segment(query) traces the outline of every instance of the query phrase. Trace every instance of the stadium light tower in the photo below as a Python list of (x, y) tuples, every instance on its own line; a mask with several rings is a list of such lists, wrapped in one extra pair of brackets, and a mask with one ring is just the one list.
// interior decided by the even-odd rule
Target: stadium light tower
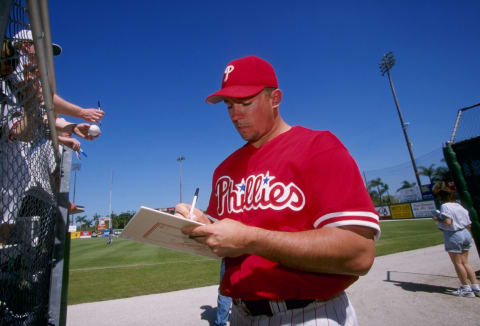
[(111, 169), (110, 180), (110, 185), (109, 202), (109, 211), (110, 215), (109, 224), (109, 229), (111, 232), (112, 228), (112, 194), (113, 176), (113, 169)]
[(407, 129), (408, 123), (404, 122), (401, 110), (398, 101), (396, 93), (391, 77), (390, 73), (390, 69), (394, 66), (395, 60), (391, 51), (383, 56), (379, 63), (379, 67), (383, 77), (387, 73), (394, 100), (397, 110), (403, 132), (404, 134), (411, 160), (414, 171), (418, 186), (420, 190), (420, 194), (422, 194), (421, 184), (417, 168), (413, 154), (410, 141), (407, 133)]
[(179, 167), (180, 185), (180, 204), (182, 201), (182, 161), (186, 160), (184, 156), (179, 156), (177, 159), (177, 160), (179, 163)]

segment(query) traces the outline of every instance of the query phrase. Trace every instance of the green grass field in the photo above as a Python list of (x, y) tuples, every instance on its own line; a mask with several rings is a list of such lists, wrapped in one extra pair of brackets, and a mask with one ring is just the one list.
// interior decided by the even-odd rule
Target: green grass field
[[(107, 239), (102, 238), (76, 239), (71, 241), (68, 304), (74, 304), (106, 300), (173, 291), (218, 284), (220, 260), (204, 258), (199, 256), (185, 254), (127, 240), (115, 239), (113, 245), (106, 246)], [(442, 236), (431, 219), (423, 220), (381, 222), (382, 236), (376, 247), (377, 256), (436, 245), (442, 243)]]
[(412, 220), (381, 221), (381, 228), (382, 232), (380, 240), (376, 244), (376, 256), (381, 256), (399, 252), (437, 245), (443, 243), (443, 237), (442, 232), (438, 230), (434, 221), (428, 218), (429, 219)]

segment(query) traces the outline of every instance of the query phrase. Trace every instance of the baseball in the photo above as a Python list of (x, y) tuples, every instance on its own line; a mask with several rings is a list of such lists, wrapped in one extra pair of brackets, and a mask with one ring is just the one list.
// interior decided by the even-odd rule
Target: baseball
[(93, 137), (94, 137), (98, 136), (101, 132), (100, 128), (96, 125), (92, 125), (89, 127), (88, 134)]

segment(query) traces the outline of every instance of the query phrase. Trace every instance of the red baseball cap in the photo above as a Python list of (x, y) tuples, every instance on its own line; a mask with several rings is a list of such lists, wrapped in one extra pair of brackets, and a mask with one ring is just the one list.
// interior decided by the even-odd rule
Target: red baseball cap
[(212, 94), (206, 98), (206, 102), (210, 104), (215, 104), (223, 100), (224, 97), (239, 98), (246, 98), (258, 94), (266, 87), (272, 87), (277, 88), (278, 84), (274, 69), (267, 61), (255, 56), (249, 56), (231, 61), (226, 67), (224, 73), (222, 81), (222, 86), (220, 90)]

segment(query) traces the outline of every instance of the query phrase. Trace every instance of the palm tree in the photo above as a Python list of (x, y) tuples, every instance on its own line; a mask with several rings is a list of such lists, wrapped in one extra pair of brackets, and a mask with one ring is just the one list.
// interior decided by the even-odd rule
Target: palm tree
[(97, 227), (99, 219), (101, 216), (97, 213), (96, 212), (93, 216), (93, 223), (95, 228)]
[(375, 187), (381, 199), (381, 197), (382, 193), (380, 189), (380, 187), (384, 185), (384, 184), (381, 180), (381, 178), (377, 178), (372, 180), (371, 180), (369, 184), (369, 188), (371, 188)]
[[(378, 200), (378, 204), (381, 204), (383, 191), (382, 192), (381, 188), (384, 184), (381, 180), (381, 178), (377, 178), (372, 180), (368, 183), (368, 184), (367, 188), (373, 202), (376, 203)], [(376, 190), (372, 190), (372, 188), (376, 188)]]
[(433, 178), (435, 175), (436, 169), (434, 168), (435, 164), (432, 164), (428, 167), (420, 166), (419, 169), (419, 174), (422, 175), (423, 175), (429, 178), (430, 184), (434, 183), (433, 182)]
[(416, 186), (416, 182), (414, 182), (410, 183), (409, 181), (405, 180), (404, 180), (400, 188), (397, 189), (397, 192), (403, 189), (411, 188), (412, 187)]
[(374, 204), (375, 205), (379, 204), (379, 198), (378, 194), (376, 190), (368, 190), (367, 188), (370, 197), (371, 199)]
[(76, 218), (78, 224), (79, 222), (80, 226), (80, 230), (81, 230), (83, 225), (84, 225), (87, 218), (87, 217), (85, 214), (84, 216), (80, 216)]
[(382, 189), (382, 194), (386, 192), (387, 194), (388, 203), (391, 203), (391, 197), (388, 190), (389, 190), (389, 188), (388, 184), (383, 184)]
[(452, 176), (448, 167), (442, 166), (436, 167), (434, 175), (432, 179), (434, 182), (445, 181), (452, 179)]
[(84, 223), (85, 226), (87, 230), (90, 229), (91, 225), (92, 227), (93, 222), (94, 221), (90, 219), (86, 219)]
[(120, 228), (124, 228), (128, 223), (135, 213), (135, 212), (128, 211), (122, 213), (118, 216), (119, 220), (118, 226), (116, 227)]

